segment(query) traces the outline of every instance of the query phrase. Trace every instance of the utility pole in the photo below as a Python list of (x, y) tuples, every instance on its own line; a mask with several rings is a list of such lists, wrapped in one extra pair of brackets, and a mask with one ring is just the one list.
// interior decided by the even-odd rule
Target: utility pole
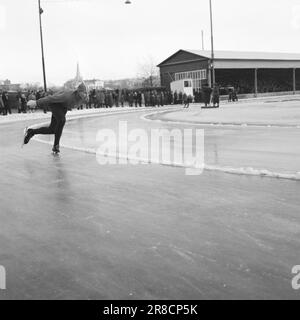
[(216, 84), (215, 83), (215, 76), (214, 59), (214, 45), (213, 28), (213, 21), (212, 4), (212, 0), (209, 0), (210, 8), (210, 16), (211, 34), (211, 71), (212, 75), (211, 77), (212, 81), (212, 85)]
[(202, 40), (202, 50), (204, 50), (204, 32), (205, 31), (201, 30)]
[(41, 16), (43, 12), (43, 8), (42, 10), (40, 3), (40, 0), (38, 0), (39, 17), (40, 31), (41, 44), (42, 60), (43, 75), (44, 87), (44, 91), (47, 92), (46, 76), (45, 69), (45, 62), (44, 55), (43, 40), (42, 27)]

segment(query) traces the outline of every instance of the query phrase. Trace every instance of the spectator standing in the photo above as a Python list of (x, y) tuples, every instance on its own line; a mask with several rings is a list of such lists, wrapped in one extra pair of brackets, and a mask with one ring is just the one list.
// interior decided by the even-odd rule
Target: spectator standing
[(119, 107), (119, 89), (115, 90), (114, 94), (114, 98), (115, 106), (118, 107)]
[(196, 103), (200, 103), (201, 101), (201, 94), (199, 88), (197, 91), (196, 89), (195, 96), (195, 101)]
[(95, 104), (95, 108), (100, 108), (100, 91), (98, 90), (96, 90), (96, 97)]
[(174, 96), (174, 104), (177, 105), (178, 103), (178, 96), (177, 91), (175, 91)]
[(16, 101), (18, 113), (21, 113), (22, 109), (21, 111), (21, 92), (19, 91), (16, 96)]
[(137, 92), (134, 92), (133, 94), (133, 98), (135, 107), (139, 106), (138, 105), (138, 97)]
[[(29, 102), (31, 99), (32, 101), (36, 101), (36, 97), (33, 91), (29, 94), (28, 98)], [(29, 110), (31, 113), (35, 112), (35, 108), (37, 107), (32, 104), (29, 108)]]
[(93, 94), (92, 89), (89, 93), (88, 98), (89, 96), (88, 102), (86, 107), (87, 109), (92, 108), (93, 96)]
[(232, 96), (232, 100), (233, 102), (237, 102), (238, 100), (237, 92), (235, 88), (233, 88)]
[(154, 90), (154, 106), (158, 106), (159, 108), (159, 99), (158, 94), (156, 90)]
[(180, 91), (178, 96), (179, 104), (183, 104), (183, 93), (181, 92)]
[(229, 89), (228, 96), (228, 102), (232, 102), (233, 98), (233, 91), (230, 87)]
[(174, 103), (173, 99), (173, 95), (171, 91), (168, 91), (167, 96), (167, 104), (170, 105)]
[(212, 92), (212, 99), (213, 107), (217, 106), (215, 107), (219, 108), (220, 98), (220, 93), (218, 85), (215, 85)]
[(140, 108), (142, 105), (142, 95), (140, 91), (138, 91), (137, 96), (137, 101)]
[(162, 99), (161, 92), (158, 92), (157, 95), (157, 103), (158, 107), (162, 106)]
[(164, 101), (165, 97), (164, 99), (164, 94), (162, 90), (159, 94), (160, 98), (159, 96), (160, 100), (160, 105), (163, 106), (164, 106)]
[(146, 106), (145, 101), (145, 95), (142, 91), (141, 96), (141, 104), (144, 106)]
[(11, 114), (11, 109), (9, 103), (9, 99), (7, 91), (4, 91), (2, 94), (2, 99), (4, 107), (4, 115), (7, 115), (8, 113)]
[(96, 89), (93, 89), (92, 92), (92, 102), (93, 108), (96, 108), (97, 100)]
[(105, 106), (105, 95), (104, 91), (101, 90), (99, 94), (100, 106), (100, 108), (104, 108)]
[(212, 90), (207, 84), (205, 85), (204, 85), (202, 89), (203, 93), (203, 98), (205, 106), (206, 108), (209, 104), (210, 107), (211, 96)]
[(106, 91), (104, 92), (105, 98), (105, 103), (104, 101), (105, 107), (106, 108), (108, 108), (109, 105), (108, 98), (109, 100), (108, 96), (108, 92)]
[(189, 108), (188, 97), (186, 93), (184, 93), (182, 97), (183, 101), (184, 108)]
[(112, 92), (109, 92), (108, 95), (108, 104), (109, 108), (112, 108), (113, 107), (114, 99), (113, 101), (113, 96)]
[(119, 98), (122, 107), (124, 107), (125, 95), (123, 91), (124, 90), (120, 91), (120, 100)]
[(21, 110), (23, 113), (27, 113), (27, 101), (26, 97), (24, 93), (22, 93), (21, 96), (20, 101), (21, 99)]
[(193, 104), (194, 98), (194, 96), (192, 95), (188, 95), (188, 107), (192, 102)]
[(134, 96), (133, 98), (133, 93), (131, 92), (130, 91), (128, 97), (129, 107), (132, 107), (133, 106)]
[(2, 93), (0, 90), (0, 114), (4, 115), (4, 104), (2, 98)]
[(150, 100), (150, 92), (147, 90), (145, 93), (145, 106), (147, 107), (151, 105)]

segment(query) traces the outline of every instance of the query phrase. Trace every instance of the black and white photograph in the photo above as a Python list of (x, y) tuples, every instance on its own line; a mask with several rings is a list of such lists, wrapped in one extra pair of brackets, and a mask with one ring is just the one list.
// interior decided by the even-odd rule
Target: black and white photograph
[[(193, 316), (201, 318), (198, 304), (182, 301), (300, 301), (300, 0), (56, 0), (0, 0), (0, 300), (95, 301), (111, 301), (99, 311), (103, 319), (136, 318), (144, 314), (151, 317)], [(149, 301), (143, 310), (129, 303)]]

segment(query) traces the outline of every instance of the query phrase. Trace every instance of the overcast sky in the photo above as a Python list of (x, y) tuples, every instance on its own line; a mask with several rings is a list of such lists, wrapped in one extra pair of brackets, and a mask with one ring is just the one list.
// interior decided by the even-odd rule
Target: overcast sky
[[(117, 79), (136, 76), (139, 70), (138, 65), (148, 60), (151, 55), (157, 64), (180, 49), (201, 49), (201, 30), (204, 29), (205, 41), (205, 49), (210, 49), (209, 8), (209, 0), (132, 0), (132, 5), (125, 5), (123, 0), (41, 0), (44, 11), (42, 16), (43, 22), (47, 82), (54, 84), (62, 84), (67, 80), (75, 76), (77, 60), (80, 65), (81, 72), (85, 79)], [(267, 51), (300, 53), (300, 0), (213, 0), (215, 46), (215, 50)], [(0, 0), (0, 79), (10, 79), (13, 83), (28, 82), (42, 82), (41, 56), (37, 4), (38, 0)]]

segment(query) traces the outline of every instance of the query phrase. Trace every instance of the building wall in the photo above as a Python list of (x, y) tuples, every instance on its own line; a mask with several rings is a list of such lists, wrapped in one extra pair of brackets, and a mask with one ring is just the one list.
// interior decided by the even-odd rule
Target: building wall
[(170, 89), (170, 83), (175, 80), (175, 73), (182, 72), (186, 72), (205, 69), (208, 71), (208, 60), (204, 60), (206, 61), (200, 61), (183, 63), (171, 65), (164, 65), (160, 67), (161, 87), (166, 87), (169, 91)]
[(87, 80), (86, 79), (85, 84), (88, 90), (92, 90), (94, 89), (99, 90), (104, 88), (104, 81), (100, 80)]

